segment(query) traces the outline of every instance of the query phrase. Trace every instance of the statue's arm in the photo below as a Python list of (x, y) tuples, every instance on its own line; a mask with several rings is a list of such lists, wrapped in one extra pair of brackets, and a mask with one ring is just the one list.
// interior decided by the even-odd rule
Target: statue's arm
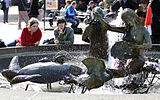
[(97, 14), (95, 14), (96, 17), (95, 18), (99, 20), (101, 24), (103, 24), (106, 29), (112, 31), (122, 33), (126, 32), (125, 31), (125, 27), (115, 27), (110, 25), (106, 22), (104, 22), (106, 21)]
[(108, 30), (116, 32), (123, 33), (125, 32), (125, 27), (118, 27), (110, 26), (112, 27)]
[(152, 47), (152, 43), (148, 30), (146, 33), (145, 31), (144, 37), (145, 43), (141, 44), (143, 45), (138, 45), (138, 48), (143, 49), (148, 49)]
[(143, 44), (133, 45), (131, 44), (132, 49), (133, 48), (144, 49), (148, 49), (152, 47), (152, 42), (148, 31), (146, 30), (144, 33), (144, 41), (143, 39), (144, 43)]
[(84, 31), (83, 35), (82, 36), (82, 40), (86, 42), (89, 42), (89, 26), (87, 26)]

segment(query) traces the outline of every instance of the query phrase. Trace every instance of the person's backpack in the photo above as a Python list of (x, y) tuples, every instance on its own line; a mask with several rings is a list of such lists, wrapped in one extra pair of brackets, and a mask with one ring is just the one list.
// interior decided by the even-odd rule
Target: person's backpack
[(73, 28), (74, 32), (74, 34), (82, 34), (83, 31), (82, 28)]
[(3, 43), (5, 42), (0, 39), (0, 49), (2, 47), (6, 47), (5, 43)]
[(5, 10), (6, 8), (6, 4), (3, 0), (1, 3), (1, 10)]

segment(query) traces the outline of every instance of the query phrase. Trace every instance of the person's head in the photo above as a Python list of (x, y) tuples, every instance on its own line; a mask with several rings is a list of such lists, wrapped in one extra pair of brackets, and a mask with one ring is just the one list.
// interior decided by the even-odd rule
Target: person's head
[(139, 8), (135, 11), (138, 12), (146, 12), (146, 10), (144, 6), (139, 6)]
[(91, 15), (94, 20), (95, 16), (94, 13), (100, 14), (98, 15), (101, 16), (103, 19), (104, 15), (102, 8), (98, 7), (96, 7), (92, 10)]
[(31, 18), (28, 22), (29, 30), (33, 32), (36, 32), (38, 28), (39, 23), (38, 19), (35, 18)]
[(79, 0), (79, 4), (82, 5), (83, 3), (83, 1), (81, 0)]
[(71, 3), (71, 1), (69, 0), (67, 0), (66, 3), (66, 4), (68, 7)]
[(132, 25), (132, 26), (136, 24), (142, 24), (143, 25), (138, 15), (131, 9), (126, 8), (126, 10), (125, 8), (121, 16), (122, 20), (126, 23), (124, 24)]
[(99, 2), (98, 6), (102, 8), (103, 10), (104, 6), (104, 4), (101, 0), (101, 2)]
[(92, 9), (95, 5), (94, 1), (90, 1), (89, 4), (89, 5)]
[(72, 3), (71, 4), (74, 9), (75, 9), (77, 5), (76, 2), (77, 1), (72, 1)]
[(60, 18), (58, 19), (57, 20), (57, 24), (58, 28), (64, 29), (65, 25), (66, 27), (66, 22), (64, 18)]

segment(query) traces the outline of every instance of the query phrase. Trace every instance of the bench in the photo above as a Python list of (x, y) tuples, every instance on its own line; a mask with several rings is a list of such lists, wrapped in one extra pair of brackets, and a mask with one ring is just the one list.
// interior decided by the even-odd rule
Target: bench
[(43, 20), (41, 21), (46, 21), (53, 20), (53, 18), (51, 17), (46, 17), (41, 19)]

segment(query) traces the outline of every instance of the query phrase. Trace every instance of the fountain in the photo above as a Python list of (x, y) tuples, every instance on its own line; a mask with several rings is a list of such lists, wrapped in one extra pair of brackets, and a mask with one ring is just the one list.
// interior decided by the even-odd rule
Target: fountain
[[(26, 65), (38, 62), (39, 59), (46, 57), (51, 61), (56, 54), (57, 54), (60, 50), (62, 55), (63, 54), (67, 51), (71, 56), (68, 61), (66, 61), (67, 63), (74, 64), (80, 66), (85, 70), (86, 70), (85, 66), (83, 65), (81, 61), (84, 59), (89, 57), (88, 53), (89, 51), (89, 45), (51, 45), (47, 46), (43, 46), (27, 47), (19, 47), (1, 48), (0, 51), (0, 62), (4, 62), (2, 63), (0, 63), (0, 71), (2, 71), (2, 69), (6, 69), (8, 66), (12, 57), (16, 55), (20, 56), (19, 57), (20, 66), (26, 66)], [(105, 83), (103, 86), (97, 89), (94, 89), (90, 91), (86, 91), (86, 94), (90, 93), (103, 94), (112, 94), (116, 93), (119, 94), (123, 94), (124, 92), (120, 90), (122, 89), (116, 89), (119, 88), (124, 87), (128, 88), (128, 84), (124, 84), (124, 86), (117, 86), (117, 88), (115, 88), (116, 83), (113, 78), (113, 80), (110, 81)], [(68, 91), (69, 87), (70, 86), (63, 87), (54, 83), (53, 83), (55, 87), (52, 88), (54, 89), (48, 90), (43, 85), (31, 83), (30, 82), (28, 83), (33, 85), (29, 88), (29, 91), (40, 91), (53, 92), (68, 93), (65, 91)], [(25, 88), (26, 84), (27, 83), (22, 83), (18, 84), (15, 86), (11, 87), (9, 83), (1, 76), (0, 87), (3, 88), (14, 89), (16, 93), (17, 90), (22, 90)], [(153, 57), (160, 59), (160, 53), (158, 52), (160, 47), (160, 45), (153, 45), (152, 49), (145, 51), (145, 54), (149, 57)], [(159, 91), (153, 90), (160, 86), (156, 85), (158, 87), (150, 89), (150, 93), (157, 92)], [(78, 88), (76, 86), (76, 93), (80, 93)], [(153, 82), (151, 79), (151, 83)], [(4, 91), (9, 91), (7, 90), (6, 90)], [(107, 63), (106, 61), (105, 63)], [(66, 51), (63, 51), (64, 50)], [(155, 79), (155, 76), (154, 77)], [(133, 79), (134, 81), (134, 78)]]
[[(72, 57), (67, 62), (78, 66), (82, 66), (83, 70), (86, 70), (85, 66), (81, 63), (82, 60), (88, 57), (89, 45), (76, 45), (70, 46), (69, 50), (67, 45), (65, 46), (49, 45), (51, 46), (41, 46), (32, 48), (30, 47), (20, 47), (2, 48), (0, 50), (0, 62), (4, 62), (2, 63), (0, 63), (1, 68), (0, 69), (2, 72), (2, 69), (6, 69), (8, 66), (12, 57), (16, 55), (20, 56), (19, 57), (19, 62), (21, 66), (25, 66), (33, 63), (38, 62), (38, 60), (42, 58), (47, 57), (51, 60), (53, 59), (53, 55), (54, 56), (60, 51), (61, 54), (65, 54), (66, 52), (67, 51)], [(47, 91), (46, 86), (37, 84), (29, 83), (34, 85), (30, 86), (32, 87), (32, 89), (30, 88), (28, 89), (33, 91), (33, 88), (36, 92), (37, 90), (44, 91), (53, 92), (57, 91), (60, 92), (65, 91), (67, 92), (69, 90), (70, 86), (63, 86), (55, 84), (55, 88), (52, 84), (53, 88), (54, 89), (48, 90)], [(18, 84), (12, 87), (9, 86), (9, 84), (1, 75), (1, 84), (2, 86), (0, 87), (15, 89), (16, 91), (16, 87), (18, 89), (24, 90), (27, 84), (28, 83), (20, 83), (18, 86)], [(159, 50), (159, 45), (153, 45), (153, 48), (145, 53), (148, 57), (153, 57), (160, 58), (160, 53), (156, 51)], [(91, 93), (94, 93), (94, 91), (101, 91), (98, 93), (103, 93), (102, 90), (110, 91), (111, 86), (107, 84), (111, 84), (113, 82), (111, 81), (107, 83), (105, 83), (105, 85), (98, 89), (91, 90)], [(41, 90), (39, 87), (39, 86), (42, 88)], [(80, 93), (80, 89), (79, 92), (77, 93)], [(62, 51), (65, 50), (67, 50), (66, 51)], [(38, 47), (38, 51), (37, 49)], [(18, 54), (17, 52), (18, 50)], [(115, 82), (114, 84), (116, 84)], [(111, 91), (113, 91), (112, 89)], [(87, 93), (89, 93), (88, 91)], [(108, 93), (110, 92), (106, 92)], [(122, 93), (121, 91), (120, 93)], [(5, 52), (6, 51), (8, 52)], [(106, 88), (107, 87), (109, 88)]]
[[(79, 66), (83, 64), (79, 63), (85, 58), (86, 58), (88, 51), (88, 45), (73, 45), (68, 47), (68, 45), (58, 45), (60, 46), (54, 45), (50, 45), (48, 46), (27, 47), (17, 47), (3, 48), (1, 49), (1, 53), (0, 62), (4, 62), (0, 64), (1, 68), (0, 67), (1, 72), (3, 69), (7, 69), (12, 58), (12, 57), (17, 56), (19, 56), (19, 63), (21, 67), (38, 62), (39, 62), (39, 60), (45, 57), (47, 57), (49, 61), (53, 61), (55, 56), (58, 54), (61, 55), (65, 55), (67, 58), (65, 62)], [(65, 85), (63, 88), (63, 85), (58, 85), (58, 83), (56, 83), (54, 88), (51, 90), (44, 89), (47, 88), (42, 85), (43, 89), (43, 91), (57, 91), (61, 92), (63, 91), (67, 91), (69, 90), (69, 86), (66, 87)], [(5, 86), (9, 88), (13, 88), (11, 87), (10, 86), (8, 82), (8, 86)], [(1, 75), (2, 80), (4, 80), (2, 76)], [(24, 84), (26, 85), (25, 82)], [(34, 84), (33, 87), (35, 86)], [(24, 89), (25, 85), (23, 88)], [(84, 67), (83, 65), (82, 67)], [(19, 84), (18, 86), (20, 86)], [(40, 88), (39, 90), (41, 90)]]

